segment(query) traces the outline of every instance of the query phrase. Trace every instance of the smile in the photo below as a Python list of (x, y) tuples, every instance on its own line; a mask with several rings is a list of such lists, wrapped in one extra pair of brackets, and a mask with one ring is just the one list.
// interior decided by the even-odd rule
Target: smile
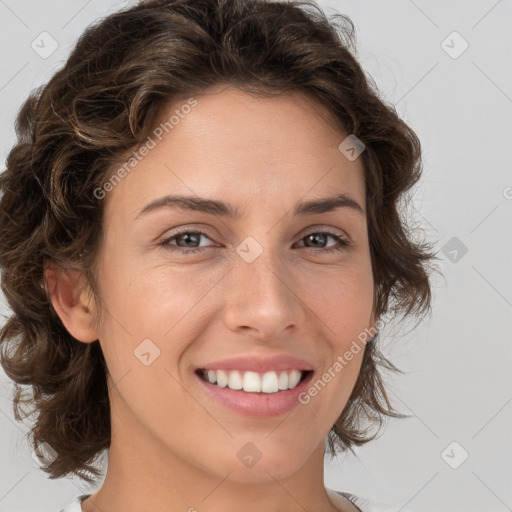
[(296, 388), (299, 383), (311, 372), (295, 369), (291, 370), (273, 371), (262, 373), (252, 371), (199, 369), (197, 373), (203, 380), (222, 388), (226, 387), (232, 390), (253, 393), (276, 393)]
[(261, 372), (236, 370), (216, 370), (200, 368), (195, 371), (197, 382), (214, 407), (220, 406), (224, 410), (230, 410), (238, 415), (254, 418), (269, 418), (288, 413), (302, 405), (298, 398), (307, 388), (314, 375), (314, 370), (282, 370)]

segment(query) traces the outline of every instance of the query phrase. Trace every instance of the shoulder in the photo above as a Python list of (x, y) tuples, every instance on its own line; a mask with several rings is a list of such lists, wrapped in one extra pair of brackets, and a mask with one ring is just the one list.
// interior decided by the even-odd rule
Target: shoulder
[(58, 512), (82, 512), (82, 508), (81, 505), (82, 501), (83, 501), (91, 495), (89, 494), (85, 494), (76, 497), (70, 502), (62, 509)]
[(370, 501), (366, 499), (347, 492), (333, 491), (347, 499), (358, 508), (359, 508), (361, 512), (407, 512), (397, 507), (391, 506), (386, 504)]

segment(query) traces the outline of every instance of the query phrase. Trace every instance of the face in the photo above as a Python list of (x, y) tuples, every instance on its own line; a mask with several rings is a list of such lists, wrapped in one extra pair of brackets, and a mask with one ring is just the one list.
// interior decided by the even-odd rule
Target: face
[[(277, 98), (256, 98), (227, 86), (194, 98), (197, 103), (175, 102), (162, 115), (163, 122), (179, 111), (171, 126), (148, 152), (106, 196), (98, 281), (105, 309), (97, 333), (110, 372), (113, 437), (135, 440), (142, 450), (157, 452), (162, 459), (186, 461), (205, 472), (243, 482), (285, 478), (305, 466), (313, 453), (323, 452), (325, 437), (343, 409), (354, 386), (362, 362), (363, 349), (339, 372), (331, 369), (361, 332), (375, 324), (372, 312), (374, 290), (365, 213), (365, 185), (361, 157), (351, 162), (337, 148), (347, 136), (314, 99), (298, 93)], [(361, 207), (339, 205), (333, 208), (299, 208), (300, 204), (343, 195)], [(304, 394), (329, 368), (334, 375), (308, 403), (304, 404)], [(183, 195), (196, 200), (196, 210), (162, 198)], [(198, 200), (223, 201), (212, 213)], [(206, 382), (199, 374), (201, 369), (211, 369), (203, 375), (217, 383)], [(297, 373), (302, 380), (294, 389), (275, 390), (296, 385)], [(247, 456), (260, 459), (252, 466)], [(241, 385), (253, 391), (231, 389)], [(266, 392), (254, 391), (261, 384)]]

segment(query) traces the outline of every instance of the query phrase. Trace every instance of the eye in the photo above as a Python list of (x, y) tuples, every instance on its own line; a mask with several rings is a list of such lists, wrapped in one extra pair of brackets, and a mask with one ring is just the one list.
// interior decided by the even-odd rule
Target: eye
[[(172, 251), (176, 251), (183, 254), (195, 254), (207, 250), (209, 246), (198, 246), (202, 237), (210, 239), (207, 234), (201, 231), (193, 230), (184, 230), (169, 237), (168, 237), (159, 242), (158, 245)], [(308, 234), (301, 238), (301, 241), (314, 244), (313, 246), (303, 246), (317, 253), (330, 253), (336, 251), (341, 251), (351, 245), (349, 240), (337, 234), (327, 230), (315, 231)], [(328, 248), (318, 247), (318, 245), (323, 245), (330, 238), (336, 241), (334, 246)], [(196, 246), (194, 248), (188, 247), (188, 243)]]
[[(186, 243), (190, 243), (194, 244), (198, 242), (202, 236), (209, 238), (206, 234), (200, 231), (184, 230), (179, 233), (173, 235), (165, 239), (158, 243), (159, 246), (162, 246), (171, 250), (181, 252), (179, 253), (193, 254), (204, 251), (204, 248), (193, 249), (182, 249), (180, 245), (185, 244), (184, 247), (187, 247)], [(183, 241), (177, 245), (171, 244), (172, 241), (181, 241), (179, 240)]]
[(318, 231), (308, 234), (301, 239), (301, 241), (305, 240), (314, 244), (320, 243), (320, 245), (329, 238), (333, 239), (337, 242), (335, 245), (326, 249), (321, 247), (319, 248), (314, 245), (310, 247), (314, 252), (321, 253), (330, 253), (336, 251), (341, 251), (348, 247), (351, 243), (347, 239), (337, 234), (330, 231), (322, 230), (323, 231)]

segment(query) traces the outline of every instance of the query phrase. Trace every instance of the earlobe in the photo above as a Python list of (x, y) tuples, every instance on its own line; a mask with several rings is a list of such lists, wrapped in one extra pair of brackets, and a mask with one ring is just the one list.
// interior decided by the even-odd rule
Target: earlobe
[(60, 268), (55, 264), (45, 265), (44, 273), (46, 284), (47, 293), (52, 303), (55, 310), (65, 327), (72, 336), (82, 342), (89, 343), (98, 339), (98, 334), (93, 326), (93, 322), (95, 313), (94, 305), (89, 295), (85, 277), (81, 272), (65, 270)]

